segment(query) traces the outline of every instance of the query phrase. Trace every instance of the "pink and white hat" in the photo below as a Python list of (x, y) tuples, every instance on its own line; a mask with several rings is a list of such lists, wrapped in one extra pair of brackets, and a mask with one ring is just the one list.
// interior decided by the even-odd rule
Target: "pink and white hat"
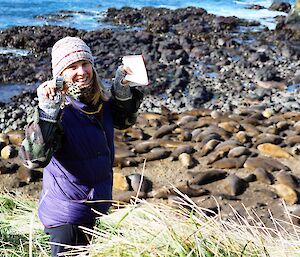
[(52, 72), (54, 78), (60, 75), (63, 70), (73, 63), (79, 61), (86, 60), (90, 62), (94, 69), (94, 57), (93, 57), (90, 49), (82, 39), (75, 37), (66, 37), (61, 39), (55, 43), (52, 49)]

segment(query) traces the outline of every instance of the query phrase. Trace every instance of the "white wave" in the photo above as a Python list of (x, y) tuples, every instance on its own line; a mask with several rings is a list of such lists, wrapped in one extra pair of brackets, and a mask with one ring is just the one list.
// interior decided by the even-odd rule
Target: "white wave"
[(21, 56), (26, 56), (30, 54), (30, 51), (22, 49), (8, 48), (0, 47), (0, 54), (4, 54), (3, 55), (7, 54), (11, 54)]

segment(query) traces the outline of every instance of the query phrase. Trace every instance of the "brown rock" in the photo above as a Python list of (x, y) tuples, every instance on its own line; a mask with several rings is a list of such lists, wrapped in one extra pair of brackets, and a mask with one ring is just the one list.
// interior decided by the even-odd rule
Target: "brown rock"
[(6, 146), (9, 144), (9, 140), (7, 135), (3, 133), (0, 133), (0, 150), (1, 150)]
[(32, 170), (29, 169), (22, 165), (22, 166), (19, 167), (17, 171), (17, 177), (21, 183), (22, 182), (28, 184), (33, 181)]
[(25, 132), (22, 130), (12, 130), (14, 131), (10, 131), (6, 133), (8, 137), (11, 144), (15, 145), (20, 146), (25, 137)]
[(1, 156), (4, 160), (12, 158), (17, 156), (17, 152), (18, 153), (15, 147), (11, 145), (8, 145), (4, 147), (1, 151)]
[(8, 170), (4, 163), (2, 162), (0, 162), (0, 174), (5, 174), (9, 171)]
[(274, 113), (274, 111), (272, 109), (269, 108), (265, 109), (262, 113), (262, 115), (266, 118), (270, 118)]
[(113, 188), (118, 190), (127, 191), (129, 190), (129, 185), (126, 178), (123, 174), (114, 172), (113, 175)]

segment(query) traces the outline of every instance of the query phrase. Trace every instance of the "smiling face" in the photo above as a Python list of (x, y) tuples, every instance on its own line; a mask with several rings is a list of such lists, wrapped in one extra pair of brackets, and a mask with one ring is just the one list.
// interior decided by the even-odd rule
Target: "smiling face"
[(89, 61), (83, 60), (82, 61), (78, 61), (70, 65), (65, 69), (63, 71), (61, 75), (64, 76), (65, 80), (74, 83), (79, 86), (84, 86), (88, 85), (92, 82), (93, 78), (93, 70), (92, 65)]

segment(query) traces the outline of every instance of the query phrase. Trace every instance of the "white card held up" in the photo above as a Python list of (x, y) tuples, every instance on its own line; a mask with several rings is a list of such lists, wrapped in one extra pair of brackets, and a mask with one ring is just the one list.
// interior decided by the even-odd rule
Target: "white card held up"
[(131, 69), (132, 73), (133, 74), (127, 74), (125, 77), (126, 80), (133, 82), (139, 85), (148, 85), (148, 78), (146, 69), (143, 57), (142, 55), (127, 55), (129, 56), (124, 56), (122, 59), (123, 65), (128, 67)]

